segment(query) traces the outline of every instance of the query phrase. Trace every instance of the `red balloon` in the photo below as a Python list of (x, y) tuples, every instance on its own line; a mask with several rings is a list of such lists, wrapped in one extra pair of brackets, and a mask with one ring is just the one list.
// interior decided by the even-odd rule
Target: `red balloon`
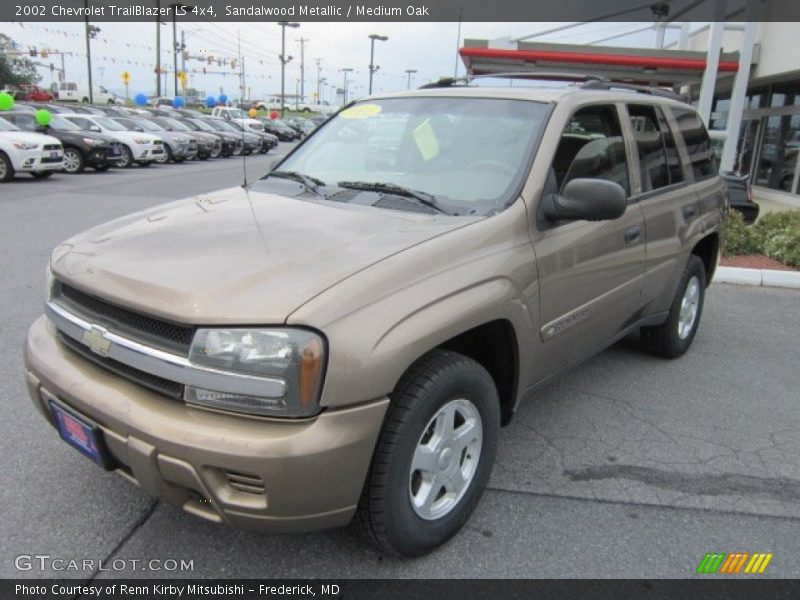
[(278, 118), (278, 114), (277, 111), (272, 111), (270, 114), (270, 118), (274, 120)]

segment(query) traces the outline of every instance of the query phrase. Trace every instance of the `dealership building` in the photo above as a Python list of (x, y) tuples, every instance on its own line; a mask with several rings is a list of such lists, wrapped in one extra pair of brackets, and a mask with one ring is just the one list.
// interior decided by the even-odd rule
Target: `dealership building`
[[(647, 29), (661, 29), (656, 48), (629, 48), (594, 44), (584, 45), (544, 43), (532, 40), (550, 31), (513, 39), (465, 40), (459, 52), (468, 72), (473, 75), (506, 74), (569, 80), (595, 75), (620, 82), (671, 87), (695, 104), (710, 129), (720, 131), (725, 147), (721, 154), (721, 168), (749, 174), (757, 199), (800, 209), (800, 54), (800, 22), (759, 21), (723, 21), (708, 23), (673, 23), (665, 21), (629, 31), (634, 34)], [(678, 32), (678, 40), (664, 45), (664, 32), (672, 29)], [(758, 19), (769, 17), (762, 12)]]

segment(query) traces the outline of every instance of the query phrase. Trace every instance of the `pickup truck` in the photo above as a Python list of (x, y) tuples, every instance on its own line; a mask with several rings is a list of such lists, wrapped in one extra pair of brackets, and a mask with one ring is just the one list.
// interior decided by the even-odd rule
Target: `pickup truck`
[[(341, 110), (256, 182), (165, 204), (88, 230), (55, 247), (48, 264), (44, 314), (30, 327), (25, 348), (26, 380), (33, 404), (71, 449), (185, 511), (207, 521), (268, 532), (309, 531), (351, 523), (383, 552), (417, 557), (441, 545), (462, 528), (477, 505), (490, 476), (503, 426), (513, 425), (514, 411), (552, 378), (631, 333), (639, 332), (643, 350), (670, 360), (685, 355), (698, 335), (706, 289), (714, 276), (724, 231), (725, 193), (705, 127), (694, 108), (658, 89), (590, 83), (556, 90), (532, 87), (494, 88), (450, 85), (372, 97)], [(103, 493), (100, 477), (85, 493)]]
[(220, 118), (229, 121), (233, 120), (247, 127), (261, 132), (265, 132), (264, 124), (257, 119), (252, 118), (243, 110), (239, 108), (218, 106), (213, 109), (211, 116), (216, 118)]

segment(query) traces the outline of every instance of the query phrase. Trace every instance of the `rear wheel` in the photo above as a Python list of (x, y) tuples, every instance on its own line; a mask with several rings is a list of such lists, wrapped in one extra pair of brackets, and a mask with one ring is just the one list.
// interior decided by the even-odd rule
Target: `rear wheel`
[(698, 256), (691, 254), (681, 278), (666, 321), (658, 326), (642, 327), (641, 332), (642, 340), (647, 350), (655, 355), (667, 358), (675, 358), (685, 353), (691, 345), (699, 324), (703, 306), (706, 284), (705, 266)]
[(360, 502), (357, 519), (358, 526), (367, 539), (383, 551), (401, 556), (420, 556), (442, 544), (460, 530), (476, 506), (490, 475), (496, 452), (500, 420), (500, 409), (497, 391), (489, 373), (477, 361), (453, 352), (436, 350), (423, 357), (408, 370), (393, 393)]
[(64, 151), (63, 167), (64, 171), (70, 174), (77, 174), (83, 172), (85, 168), (85, 160), (82, 153), (77, 148), (67, 147)]
[(9, 181), (14, 178), (14, 169), (8, 157), (4, 152), (0, 151), (0, 182), (5, 182)]

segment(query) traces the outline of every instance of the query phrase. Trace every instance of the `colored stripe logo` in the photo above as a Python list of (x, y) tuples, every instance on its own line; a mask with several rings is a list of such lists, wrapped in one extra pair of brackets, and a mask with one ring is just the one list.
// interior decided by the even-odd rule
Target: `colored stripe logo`
[(759, 553), (738, 552), (734, 553), (706, 553), (696, 570), (697, 574), (762, 574), (772, 559), (774, 553)]

